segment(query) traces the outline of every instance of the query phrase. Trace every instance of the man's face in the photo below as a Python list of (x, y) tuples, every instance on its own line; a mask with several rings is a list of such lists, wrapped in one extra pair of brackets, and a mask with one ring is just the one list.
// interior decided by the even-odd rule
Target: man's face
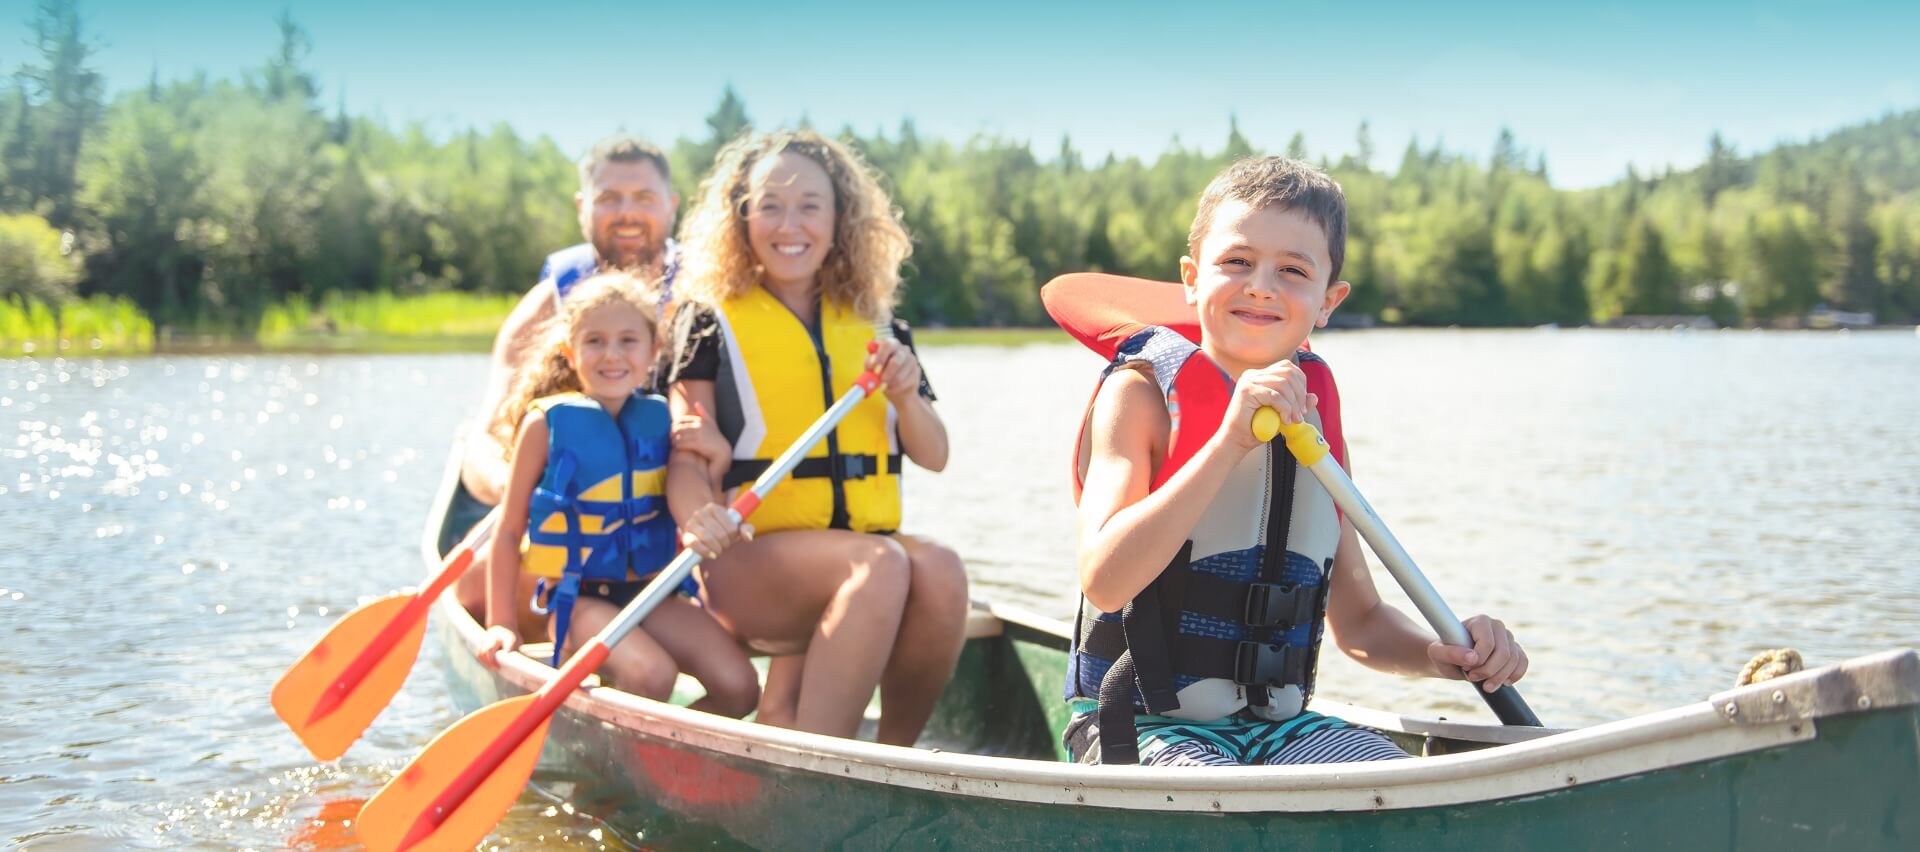
[(576, 198), (583, 234), (593, 246), (603, 267), (626, 269), (642, 267), (657, 271), (666, 241), (672, 232), (678, 199), (665, 178), (651, 160), (624, 162), (606, 162), (597, 167)]

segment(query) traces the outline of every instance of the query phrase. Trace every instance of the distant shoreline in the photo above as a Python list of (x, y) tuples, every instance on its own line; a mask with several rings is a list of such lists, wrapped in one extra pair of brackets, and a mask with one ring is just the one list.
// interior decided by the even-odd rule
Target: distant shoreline
[[(491, 351), (493, 335), (395, 335), (315, 333), (283, 336), (271, 341), (248, 340), (210, 335), (179, 335), (163, 345), (82, 345), (72, 340), (57, 348), (46, 341), (0, 341), (0, 359), (58, 357), (70, 358), (162, 356), (253, 355), (481, 354)], [(1905, 324), (1882, 324), (1851, 328), (1771, 328), (1756, 326), (1732, 326), (1701, 328), (1683, 325), (1488, 327), (1435, 326), (1376, 326), (1369, 328), (1326, 329), (1318, 333), (1350, 334), (1383, 331), (1540, 331), (1585, 330), (1617, 332), (1799, 332), (1825, 334), (1850, 332), (1869, 333), (1920, 333), (1920, 326)], [(1057, 327), (985, 327), (977, 328), (915, 328), (913, 333), (916, 345), (927, 348), (970, 346), (1001, 347), (1070, 343), (1073, 338)]]

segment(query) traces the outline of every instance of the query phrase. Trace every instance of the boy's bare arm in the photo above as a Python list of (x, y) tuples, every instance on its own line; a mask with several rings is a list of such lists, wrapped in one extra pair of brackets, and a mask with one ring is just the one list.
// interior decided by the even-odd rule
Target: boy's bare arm
[[(1382, 601), (1369, 572), (1357, 533), (1352, 525), (1343, 516), (1338, 548), (1335, 555), (1328, 600), (1327, 627), (1337, 645), (1352, 659), (1377, 670), (1408, 676), (1447, 677), (1449, 673), (1438, 669), (1426, 650), (1436, 638), (1399, 610)], [(1450, 676), (1459, 677), (1456, 668)]]
[(1521, 679), (1528, 667), (1527, 655), (1501, 621), (1478, 614), (1462, 622), (1475, 642), (1472, 650), (1440, 644), (1431, 632), (1406, 614), (1382, 601), (1370, 575), (1355, 528), (1343, 517), (1340, 542), (1335, 557), (1328, 602), (1327, 628), (1343, 653), (1369, 667), (1394, 674), (1473, 680), (1489, 691)]
[(1156, 578), (1182, 546), (1245, 449), (1223, 446), (1220, 440), (1211, 441), (1158, 490), (1148, 493), (1151, 481), (1167, 446), (1169, 427), (1165, 401), (1154, 381), (1136, 370), (1118, 371), (1102, 385), (1094, 401), (1089, 428), (1091, 451), (1078, 512), (1080, 581), (1086, 599), (1101, 611), (1116, 612)]

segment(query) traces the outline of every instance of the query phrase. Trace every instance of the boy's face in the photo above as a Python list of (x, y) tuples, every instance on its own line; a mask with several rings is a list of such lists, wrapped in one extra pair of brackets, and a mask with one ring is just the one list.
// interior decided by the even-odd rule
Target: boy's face
[(1349, 294), (1348, 282), (1327, 282), (1331, 263), (1324, 230), (1302, 212), (1273, 206), (1256, 209), (1241, 200), (1222, 200), (1198, 248), (1199, 256), (1181, 258), (1181, 275), (1188, 303), (1196, 306), (1205, 349), (1231, 374), (1266, 367), (1292, 356), (1313, 328), (1324, 326), (1334, 309)]

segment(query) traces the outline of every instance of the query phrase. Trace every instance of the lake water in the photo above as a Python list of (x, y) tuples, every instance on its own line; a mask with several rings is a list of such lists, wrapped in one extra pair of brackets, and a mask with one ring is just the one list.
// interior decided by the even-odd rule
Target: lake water
[[(456, 425), (474, 402), (486, 360), (480, 356), (276, 356), (0, 361), (0, 440), (0, 841), (51, 848), (342, 848), (341, 821), (453, 717), (436, 665), (422, 664), (388, 711), (340, 764), (315, 765), (267, 707), (269, 685), (340, 613), (419, 577), (415, 545)], [(1786, 644), (1817, 665), (1920, 640), (1920, 335), (1909, 333), (1391, 331), (1323, 335), (1315, 346), (1336, 368), (1356, 481), (1460, 615), (1486, 611), (1508, 620), (1535, 661), (1522, 691), (1548, 725), (1582, 725), (1690, 702), (1726, 687), (1753, 652)], [(1075, 596), (1067, 450), (1098, 360), (1074, 345), (930, 348), (923, 357), (954, 440), (947, 474), (909, 473), (907, 528), (947, 539), (969, 559), (977, 595), (1064, 615)], [(1375, 675), (1330, 650), (1322, 663), (1321, 695), (1404, 711), (1491, 718), (1464, 685)], [(635, 840), (530, 794), (495, 838), (511, 846), (624, 847)], [(1388, 599), (1406, 604), (1384, 572), (1375, 573)]]

